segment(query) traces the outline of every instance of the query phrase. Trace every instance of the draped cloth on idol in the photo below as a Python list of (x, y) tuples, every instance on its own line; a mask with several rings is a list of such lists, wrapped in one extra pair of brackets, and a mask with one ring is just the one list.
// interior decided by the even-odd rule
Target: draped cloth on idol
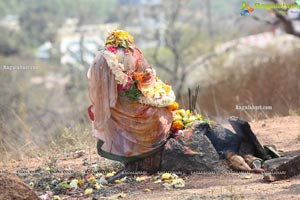
[[(120, 89), (119, 85), (116, 80), (116, 76), (109, 67), (108, 62), (104, 57), (105, 50), (101, 50), (96, 56), (95, 59), (88, 72), (88, 78), (90, 86), (89, 96), (92, 106), (92, 111), (94, 115), (93, 128), (93, 135), (99, 139), (98, 146), (98, 153), (104, 157), (125, 162), (145, 157), (155, 152), (161, 148), (166, 141), (172, 121), (172, 113), (166, 107), (158, 107), (131, 100), (125, 94), (125, 90)], [(139, 82), (139, 87), (153, 87), (156, 81), (155, 72), (146, 61), (143, 56), (141, 51), (133, 44), (133, 48), (129, 51), (121, 47), (115, 48), (115, 53), (120, 63), (122, 63), (128, 76), (132, 77), (136, 74), (147, 72), (147, 77)]]

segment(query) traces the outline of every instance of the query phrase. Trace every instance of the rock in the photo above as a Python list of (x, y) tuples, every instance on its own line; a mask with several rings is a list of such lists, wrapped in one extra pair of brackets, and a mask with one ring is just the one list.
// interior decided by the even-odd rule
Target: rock
[(270, 182), (289, 178), (300, 174), (300, 156), (295, 156), (297, 157), (287, 158), (281, 158), (273, 159), (264, 163), (264, 167), (265, 165), (267, 170), (266, 173), (264, 175), (264, 180)]
[(265, 161), (263, 164), (263, 168), (267, 171), (271, 171), (276, 170), (276, 168), (283, 164), (284, 163), (285, 163), (291, 160), (292, 159), (294, 158), (292, 157), (282, 157), (278, 158)]
[(193, 125), (193, 127), (186, 130), (182, 131), (177, 140), (172, 138), (166, 143), (162, 156), (161, 171), (177, 171), (189, 173), (199, 171), (218, 171), (219, 156), (217, 152), (212, 144), (209, 139), (205, 135), (209, 128), (208, 124), (198, 122)]
[(273, 158), (278, 158), (282, 156), (277, 152), (277, 151), (276, 147), (273, 145), (265, 145), (264, 148), (266, 153), (272, 157)]
[(260, 143), (255, 135), (252, 131), (250, 127), (249, 123), (236, 117), (232, 116), (231, 118), (230, 116), (229, 122), (237, 134), (242, 138), (242, 142), (238, 153), (241, 155), (246, 155), (248, 154), (253, 155), (264, 160), (267, 160), (271, 158), (265, 151), (263, 147)]
[(22, 181), (18, 176), (11, 174), (1, 174), (0, 177), (0, 199), (11, 200), (15, 199), (20, 200), (39, 200), (38, 196), (34, 193), (31, 188)]
[(220, 156), (225, 157), (225, 154), (229, 152), (233, 152), (237, 153), (239, 149), (241, 142), (241, 137), (228, 129), (227, 129), (223, 127), (219, 124), (214, 124), (209, 127), (206, 133), (207, 138), (208, 137), (215, 148), (220, 155)]

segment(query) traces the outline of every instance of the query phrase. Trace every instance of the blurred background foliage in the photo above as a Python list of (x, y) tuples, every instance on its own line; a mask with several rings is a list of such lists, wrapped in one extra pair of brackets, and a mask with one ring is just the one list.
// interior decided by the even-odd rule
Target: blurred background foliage
[[(46, 153), (53, 149), (66, 150), (87, 148), (94, 145), (90, 132), (91, 125), (87, 115), (88, 99), (88, 84), (85, 75), (91, 61), (83, 59), (83, 54), (93, 56), (97, 50), (88, 51), (80, 44), (89, 35), (84, 30), (89, 28), (114, 24), (123, 29), (128, 30), (135, 36), (136, 43), (140, 46), (148, 62), (155, 68), (162, 79), (171, 83), (183, 108), (189, 108), (186, 97), (187, 89), (200, 85), (200, 92), (197, 104), (198, 111), (211, 119), (222, 121), (232, 114), (250, 120), (295, 114), (299, 115), (300, 99), (300, 44), (298, 36), (285, 34), (285, 30), (281, 23), (276, 21), (276, 15), (262, 10), (255, 11), (254, 15), (270, 21), (262, 21), (249, 16), (239, 16), (241, 1), (237, 0), (224, 1), (212, 0), (185, 0), (147, 1), (154, 3), (146, 6), (136, 0), (25, 0), (27, 1), (15, 0), (8, 1), (0, 0), (0, 103), (0, 160), (18, 159), (28, 156), (35, 156), (37, 152)], [(74, 30), (68, 36), (67, 40), (76, 34), (80, 38), (78, 55), (74, 55), (78, 62), (68, 63), (62, 62), (62, 38), (68, 27), (65, 22), (70, 18), (76, 21)], [(259, 105), (272, 106), (272, 110), (242, 111), (236, 109), (236, 105)], [(37, 56), (37, 52), (44, 43), (50, 44), (49, 57), (43, 58)], [(4, 66), (37, 66), (35, 70), (8, 70)], [(102, 31), (98, 38), (104, 39), (107, 33)], [(262, 47), (259, 42), (262, 32), (263, 36)], [(99, 49), (103, 43), (98, 44)]]

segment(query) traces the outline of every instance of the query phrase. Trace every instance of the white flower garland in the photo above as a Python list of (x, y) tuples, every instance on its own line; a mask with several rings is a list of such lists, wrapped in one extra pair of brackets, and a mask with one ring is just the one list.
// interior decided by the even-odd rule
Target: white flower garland
[[(175, 100), (175, 95), (172, 89), (171, 90), (171, 86), (167, 85), (160, 80), (159, 79), (155, 81), (154, 87), (144, 88), (141, 89), (142, 94), (140, 97), (138, 102), (141, 103), (157, 107), (166, 107), (171, 105)], [(119, 63), (118, 58), (117, 60), (117, 55), (109, 51), (105, 50), (104, 53), (104, 57), (106, 60), (108, 65), (112, 71), (112, 72), (115, 76), (116, 81), (124, 86), (127, 84), (128, 80), (130, 80), (127, 74), (123, 72), (124, 68), (123, 64)]]
[[(156, 80), (154, 87), (150, 88), (142, 88), (141, 92), (142, 92), (143, 95), (140, 98), (139, 102), (157, 107), (166, 107), (171, 105), (175, 100), (175, 95), (172, 89), (171, 90), (171, 86), (167, 85), (160, 80)], [(170, 87), (169, 88), (167, 91), (166, 87)]]
[(116, 81), (117, 79), (118, 84), (122, 84), (124, 87), (127, 84), (128, 80), (128, 76), (127, 74), (123, 72), (124, 68), (123, 64), (119, 63), (117, 58), (115, 54), (106, 50), (104, 52), (104, 57), (106, 60), (108, 65), (112, 71), (112, 72), (115, 76)]

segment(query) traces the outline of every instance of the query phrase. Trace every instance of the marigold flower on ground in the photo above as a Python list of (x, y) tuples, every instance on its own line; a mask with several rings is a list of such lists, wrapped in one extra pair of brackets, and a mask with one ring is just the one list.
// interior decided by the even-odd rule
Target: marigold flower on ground
[(93, 189), (91, 188), (89, 188), (85, 190), (84, 193), (86, 195), (92, 194), (93, 193)]
[(169, 173), (166, 173), (162, 174), (161, 178), (164, 179), (170, 179), (171, 178), (171, 174)]

